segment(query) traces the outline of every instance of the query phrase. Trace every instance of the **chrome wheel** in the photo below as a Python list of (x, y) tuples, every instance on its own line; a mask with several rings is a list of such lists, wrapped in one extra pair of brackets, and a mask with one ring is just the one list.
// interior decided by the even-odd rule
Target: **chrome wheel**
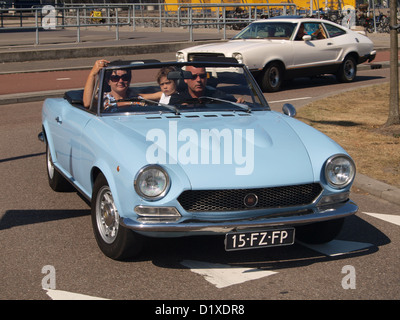
[(338, 81), (346, 83), (351, 82), (356, 78), (357, 69), (357, 65), (355, 59), (348, 55), (340, 66), (338, 71), (336, 75)]
[(353, 60), (350, 59), (346, 61), (344, 65), (344, 75), (350, 82), (353, 78), (354, 80), (355, 72), (355, 65)]
[(47, 169), (48, 175), (50, 179), (53, 179), (54, 175), (54, 170), (55, 170), (53, 165), (50, 151), (48, 147), (47, 148), (47, 158), (46, 156), (47, 164)]
[(275, 92), (280, 90), (282, 84), (283, 78), (283, 68), (280, 64), (276, 62), (272, 62), (267, 66), (262, 74), (261, 81), (261, 87), (263, 91), (268, 92)]
[(280, 83), (280, 73), (278, 68), (276, 67), (274, 67), (270, 69), (269, 72), (268, 77), (269, 75), (269, 82), (271, 87), (274, 88)]
[(49, 146), (46, 143), (46, 166), (48, 177), (49, 186), (55, 191), (72, 191), (73, 189), (71, 185), (57, 170), (54, 165)]
[(97, 228), (102, 239), (105, 243), (110, 244), (114, 242), (118, 234), (119, 224), (119, 217), (117, 209), (116, 209), (112, 194), (110, 190), (109, 186), (105, 185), (99, 190), (99, 194), (96, 200), (96, 216)]
[(100, 173), (95, 180), (92, 193), (91, 218), (93, 229), (98, 246), (105, 255), (113, 259), (119, 260), (139, 254), (142, 248), (142, 237), (120, 224), (120, 217), (109, 185), (106, 179), (102, 173)]

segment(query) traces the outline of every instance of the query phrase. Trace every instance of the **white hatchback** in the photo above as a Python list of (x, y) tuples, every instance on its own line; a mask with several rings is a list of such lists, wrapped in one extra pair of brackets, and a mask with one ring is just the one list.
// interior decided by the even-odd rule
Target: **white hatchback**
[(376, 54), (371, 40), (363, 34), (356, 32), (326, 20), (296, 17), (279, 17), (255, 21), (249, 25), (229, 41), (222, 43), (215, 43), (187, 48), (177, 52), (177, 61), (190, 61), (218, 57), (230, 57), (247, 66), (256, 78), (263, 90), (267, 92), (272, 92), (280, 90), (283, 80), (325, 74), (335, 74), (339, 82), (351, 82), (356, 78), (357, 65), (364, 62), (373, 60)]

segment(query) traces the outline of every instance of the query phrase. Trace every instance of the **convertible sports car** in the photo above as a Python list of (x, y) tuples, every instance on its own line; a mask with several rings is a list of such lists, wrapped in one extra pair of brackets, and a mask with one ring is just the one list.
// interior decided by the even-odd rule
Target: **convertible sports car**
[[(139, 253), (146, 237), (174, 237), (219, 234), (225, 235), (225, 250), (260, 248), (293, 244), (295, 237), (305, 242), (320, 243), (332, 240), (340, 232), (344, 219), (358, 210), (357, 205), (349, 199), (350, 190), (355, 174), (355, 166), (350, 156), (336, 143), (321, 133), (294, 118), (295, 110), (292, 105), (283, 105), (283, 113), (271, 111), (260, 89), (248, 69), (243, 65), (226, 61), (178, 63), (151, 62), (123, 62), (111, 63), (100, 71), (90, 107), (85, 109), (82, 100), (83, 90), (65, 92), (65, 97), (45, 99), (42, 112), (42, 131), (38, 137), (46, 143), (46, 161), (49, 186), (58, 192), (72, 186), (91, 202), (92, 225), (98, 245), (105, 255), (114, 259), (122, 259)], [(160, 94), (160, 87), (155, 80), (159, 70), (169, 70), (162, 83), (170, 81), (175, 87), (175, 92), (169, 94), (169, 103), (159, 101), (150, 95)], [(126, 84), (129, 92), (124, 98), (110, 102), (111, 87), (116, 84)]]
[(187, 48), (177, 52), (177, 61), (191, 61), (196, 57), (233, 57), (240, 63), (245, 64), (255, 76), (262, 89), (267, 92), (280, 91), (283, 80), (325, 74), (334, 74), (340, 82), (351, 82), (356, 78), (357, 64), (373, 60), (376, 54), (371, 40), (361, 34), (326, 20), (307, 18), (283, 16), (264, 20), (255, 21), (245, 28), (230, 41), (223, 43), (215, 43)]

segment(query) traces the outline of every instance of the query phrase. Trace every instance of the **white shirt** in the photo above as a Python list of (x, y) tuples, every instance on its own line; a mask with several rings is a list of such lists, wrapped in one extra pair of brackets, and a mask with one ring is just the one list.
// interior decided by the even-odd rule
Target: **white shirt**
[(165, 104), (169, 104), (170, 98), (172, 96), (167, 95), (166, 96), (163, 92), (162, 95), (159, 101), (161, 103)]

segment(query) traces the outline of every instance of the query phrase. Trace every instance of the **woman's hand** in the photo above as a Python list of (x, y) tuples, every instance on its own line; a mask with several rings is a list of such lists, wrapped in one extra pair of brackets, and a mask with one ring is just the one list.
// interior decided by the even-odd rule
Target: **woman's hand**
[(97, 60), (92, 68), (91, 73), (93, 75), (97, 75), (100, 71), (102, 69), (107, 66), (108, 63), (110, 63), (110, 61), (103, 59), (99, 59), (101, 60)]

